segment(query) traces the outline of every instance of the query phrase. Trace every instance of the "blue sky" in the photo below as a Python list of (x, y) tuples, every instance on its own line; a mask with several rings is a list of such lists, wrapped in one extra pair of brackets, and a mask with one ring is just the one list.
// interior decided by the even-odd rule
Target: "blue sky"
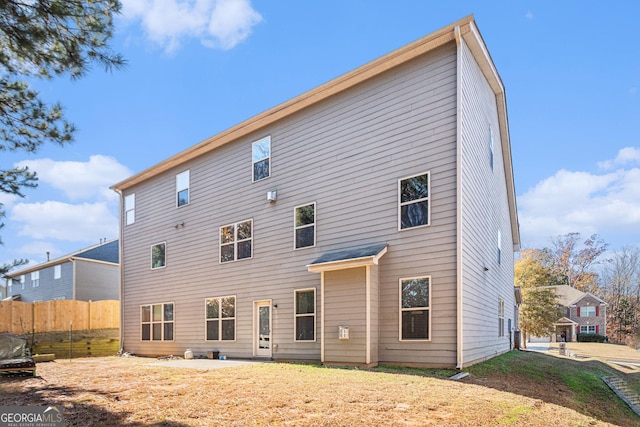
[(107, 187), (250, 117), (302, 93), (461, 18), (473, 14), (506, 88), (512, 151), (523, 247), (549, 246), (551, 237), (575, 231), (587, 236), (596, 232), (615, 250), (640, 242), (640, 35), (637, 29), (640, 2), (552, 1), (367, 1), (277, 2), (262, 0), (122, 0), (124, 6), (111, 47), (128, 58), (128, 68), (108, 73), (96, 66), (88, 76), (75, 82), (65, 77), (36, 84), (46, 102), (60, 102), (79, 130), (73, 145), (62, 147), (46, 145), (36, 154), (2, 153), (0, 168), (27, 163), (40, 174), (40, 187), (21, 199), (0, 195), (7, 212), (0, 250), (0, 263), (19, 257), (44, 262), (48, 250), (53, 258), (118, 235), (118, 198)]

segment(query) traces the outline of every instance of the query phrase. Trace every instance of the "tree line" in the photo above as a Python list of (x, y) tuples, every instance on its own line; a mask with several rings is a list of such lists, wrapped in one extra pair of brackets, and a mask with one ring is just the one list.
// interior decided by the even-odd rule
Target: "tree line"
[(567, 285), (583, 292), (588, 292), (608, 303), (607, 310), (607, 334), (610, 341), (636, 346), (640, 340), (640, 247), (626, 247), (616, 252), (607, 252), (608, 245), (596, 234), (583, 239), (580, 233), (575, 232), (553, 238), (550, 246), (540, 249), (527, 249), (521, 252), (514, 269), (514, 284), (522, 289), (522, 304), (520, 308), (520, 327), (523, 333), (523, 341), (526, 347), (526, 335), (547, 336), (555, 333), (555, 323), (566, 314), (552, 286)]

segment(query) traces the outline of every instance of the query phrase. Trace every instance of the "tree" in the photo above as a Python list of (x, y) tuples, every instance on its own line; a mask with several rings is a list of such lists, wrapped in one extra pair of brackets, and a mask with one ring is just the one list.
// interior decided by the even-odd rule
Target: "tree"
[(522, 340), (525, 349), (527, 335), (542, 336), (551, 335), (554, 331), (555, 323), (563, 314), (554, 289), (548, 286), (557, 284), (557, 277), (551, 268), (552, 260), (549, 251), (532, 249), (523, 251), (514, 266), (514, 284), (522, 289), (522, 302), (520, 309), (519, 325), (523, 333)]
[(552, 268), (555, 275), (566, 280), (566, 284), (579, 290), (585, 292), (597, 293), (598, 289), (598, 274), (590, 270), (598, 262), (598, 258), (604, 253), (608, 246), (596, 233), (580, 243), (581, 237), (580, 233), (574, 232), (563, 236), (556, 237), (552, 242), (552, 248), (547, 250), (549, 250), (553, 260)]
[[(113, 53), (108, 43), (114, 31), (113, 18), (120, 11), (121, 5), (119, 0), (0, 0), (0, 151), (15, 151), (36, 152), (43, 143), (48, 142), (63, 145), (73, 141), (75, 127), (65, 118), (60, 104), (47, 105), (25, 80), (50, 79), (55, 76), (68, 75), (75, 80), (86, 74), (93, 63), (102, 64), (107, 70), (121, 68), (126, 64), (121, 54)], [(0, 192), (25, 197), (21, 189), (37, 187), (37, 174), (25, 167), (0, 170)], [(24, 261), (18, 260), (9, 265), (0, 266), (0, 275)], [(4, 216), (3, 207), (0, 203), (0, 218)]]
[(609, 330), (613, 340), (619, 343), (631, 343), (637, 340), (637, 335), (640, 331), (640, 249), (625, 247), (621, 251), (614, 253), (611, 259), (606, 264), (601, 277), (601, 287), (605, 300), (609, 305), (607, 309), (607, 318)]

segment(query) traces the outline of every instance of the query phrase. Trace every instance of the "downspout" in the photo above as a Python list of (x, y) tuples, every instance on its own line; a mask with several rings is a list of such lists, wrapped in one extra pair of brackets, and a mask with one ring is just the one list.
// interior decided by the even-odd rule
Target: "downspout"
[(123, 271), (123, 220), (122, 222), (124, 211), (123, 213), (124, 200), (122, 190), (115, 188), (113, 189), (118, 193), (120, 205), (119, 208), (119, 221), (120, 225), (119, 230), (119, 286), (120, 312), (120, 353), (124, 353), (124, 312)]
[(456, 234), (456, 292), (456, 315), (457, 319), (456, 324), (457, 328), (456, 353), (456, 368), (461, 371), (464, 362), (463, 351), (463, 309), (462, 250), (462, 199), (461, 195), (462, 191), (461, 178), (461, 131), (462, 123), (461, 98), (462, 94), (461, 83), (461, 59), (462, 55), (461, 50), (461, 42), (460, 26), (455, 26), (454, 31), (456, 43), (456, 132)]

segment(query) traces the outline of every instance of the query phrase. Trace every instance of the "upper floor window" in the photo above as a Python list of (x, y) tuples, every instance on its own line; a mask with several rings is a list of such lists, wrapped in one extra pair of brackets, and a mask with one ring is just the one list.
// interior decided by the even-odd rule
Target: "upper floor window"
[(39, 271), (36, 271), (31, 273), (31, 281), (32, 287), (39, 287)]
[(316, 220), (315, 216), (315, 203), (312, 203), (294, 208), (295, 232), (295, 249), (315, 246), (315, 224)]
[(419, 278), (400, 279), (400, 340), (430, 340), (430, 277), (421, 277)]
[(578, 307), (578, 316), (581, 317), (592, 317), (597, 316), (597, 307), (593, 306), (585, 306), (581, 307)]
[(498, 264), (501, 264), (501, 232), (499, 229), (497, 232), (497, 260)]
[(494, 164), (494, 136), (493, 131), (491, 125), (489, 128), (489, 142), (490, 154), (489, 161), (491, 169), (493, 170)]
[(22, 275), (19, 277), (19, 281), (21, 285), (21, 290), (24, 290), (25, 288), (25, 277), (26, 276)]
[(54, 279), (60, 279), (61, 277), (61, 265), (58, 265), (54, 266)]
[(315, 288), (310, 289), (296, 290), (295, 293), (295, 341), (315, 341), (315, 310)]
[(11, 296), (13, 284), (13, 280), (14, 279), (10, 278), (7, 280), (7, 284), (8, 296)]
[(141, 341), (173, 341), (174, 337), (174, 303), (163, 303), (161, 304), (145, 305), (141, 306)]
[(128, 225), (135, 223), (135, 193), (127, 195), (124, 199), (124, 206), (125, 224)]
[(252, 258), (252, 220), (235, 223), (220, 227), (220, 263), (249, 258)]
[(258, 181), (270, 176), (270, 162), (271, 140), (271, 136), (266, 137), (257, 141), (252, 144), (252, 154), (253, 176), (253, 182)]
[(206, 340), (209, 341), (231, 341), (235, 340), (236, 315), (235, 311), (236, 301), (236, 296), (229, 296), (217, 298), (209, 298), (205, 300), (206, 318)]
[(183, 172), (176, 175), (176, 185), (177, 203), (177, 207), (180, 207), (189, 204), (189, 194), (190, 178), (190, 174), (189, 170)]
[(166, 263), (166, 243), (165, 242), (157, 244), (151, 246), (151, 268), (154, 269), (165, 267)]
[(505, 321), (504, 310), (504, 301), (501, 297), (498, 300), (498, 336), (501, 337), (505, 336), (505, 329), (504, 331), (505, 324), (504, 319)]
[(416, 175), (399, 180), (398, 186), (399, 190), (399, 230), (420, 226), (429, 225), (430, 209), (430, 199), (429, 195), (430, 175), (428, 172), (422, 174)]

